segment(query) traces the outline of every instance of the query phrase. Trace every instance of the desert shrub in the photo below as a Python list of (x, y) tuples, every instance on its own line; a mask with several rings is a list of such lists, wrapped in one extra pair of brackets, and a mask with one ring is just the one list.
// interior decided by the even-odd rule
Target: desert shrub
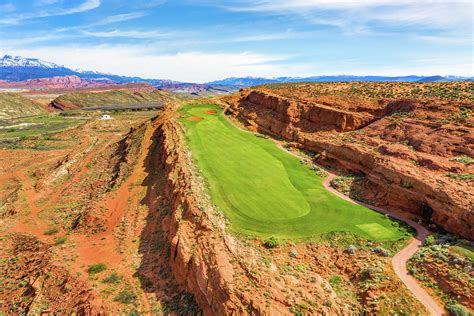
[(280, 244), (278, 239), (273, 236), (264, 241), (264, 243), (265, 247), (270, 249), (278, 247), (279, 245)]
[(63, 236), (64, 237), (56, 237), (55, 240), (56, 245), (60, 245), (65, 243), (67, 241), (67, 237)]
[(310, 169), (314, 171), (315, 171), (315, 172), (318, 176), (323, 177), (323, 178), (327, 176), (328, 174), (324, 169), (316, 165), (312, 165)]
[(59, 232), (59, 229), (55, 227), (50, 227), (52, 228), (49, 228), (44, 231), (44, 235), (53, 235)]
[(467, 308), (462, 305), (455, 302), (449, 302), (446, 306), (447, 310), (448, 310), (450, 315), (453, 316), (469, 316), (471, 315), (467, 309)]
[(416, 275), (418, 271), (417, 270), (415, 267), (412, 267), (408, 268), (410, 274), (412, 275)]
[(103, 283), (115, 284), (120, 283), (122, 278), (116, 273), (114, 271), (113, 273), (108, 276), (109, 277), (104, 278)]
[(474, 159), (466, 155), (460, 155), (462, 156), (457, 156), (451, 159), (451, 161), (454, 161), (465, 164), (465, 165), (469, 165), (474, 164)]
[(469, 181), (474, 180), (474, 174), (470, 173), (462, 174), (450, 173), (448, 173), (444, 175), (452, 179), (456, 180), (465, 181)]
[(129, 289), (123, 289), (114, 299), (115, 301), (124, 304), (129, 304), (134, 303), (137, 298), (137, 295)]
[(425, 247), (426, 246), (429, 246), (433, 244), (435, 241), (435, 239), (433, 235), (428, 235), (424, 242)]
[(409, 189), (413, 187), (411, 183), (405, 180), (402, 180), (400, 184), (401, 187), (407, 189)]
[(340, 276), (336, 275), (336, 276), (331, 277), (329, 280), (330, 285), (335, 289), (340, 286), (342, 282), (342, 278)]
[(88, 271), (89, 274), (92, 275), (105, 271), (107, 268), (107, 266), (105, 264), (101, 263), (96, 263), (98, 264), (93, 264), (89, 266)]

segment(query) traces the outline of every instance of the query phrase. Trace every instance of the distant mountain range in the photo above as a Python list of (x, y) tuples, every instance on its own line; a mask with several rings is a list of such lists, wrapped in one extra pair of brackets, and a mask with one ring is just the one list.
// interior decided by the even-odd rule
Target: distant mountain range
[(388, 76), (363, 76), (341, 75), (334, 76), (322, 76), (300, 77), (281, 77), (273, 78), (251, 77), (235, 77), (209, 82), (209, 84), (224, 85), (232, 85), (244, 87), (259, 85), (263, 84), (280, 83), (303, 82), (349, 82), (354, 81), (377, 82), (389, 81), (390, 82), (429, 82), (452, 81), (456, 81), (473, 80), (473, 78), (466, 77), (450, 76), (442, 77), (444, 76), (418, 76), (416, 75), (392, 77)]
[(170, 80), (155, 79), (148, 80), (138, 77), (133, 77), (121, 76), (93, 71), (75, 70), (53, 63), (34, 58), (26, 58), (19, 56), (6, 55), (0, 59), (0, 80), (15, 81), (23, 81), (32, 79), (56, 77), (61, 76), (76, 76), (80, 78), (92, 80), (97, 79), (108, 79), (117, 83), (149, 82), (151, 84), (167, 84), (176, 83)]
[[(84, 80), (88, 80), (97, 83), (130, 83), (145, 82), (157, 88), (166, 89), (173, 91), (190, 93), (195, 95), (223, 93), (235, 91), (239, 88), (271, 83), (306, 82), (364, 81), (388, 81), (411, 82), (426, 82), (472, 80), (472, 78), (449, 76), (444, 77), (440, 76), (402, 76), (398, 77), (378, 76), (353, 76), (349, 75), (329, 76), (295, 77), (262, 78), (254, 77), (229, 78), (215, 81), (204, 84), (186, 83), (163, 79), (146, 79), (138, 77), (121, 76), (93, 71), (75, 70), (53, 63), (34, 58), (26, 58), (18, 56), (5, 55), (0, 61), (0, 79), (11, 82), (25, 82), (28, 80), (67, 76), (76, 76)], [(53, 79), (58, 82), (57, 78)]]

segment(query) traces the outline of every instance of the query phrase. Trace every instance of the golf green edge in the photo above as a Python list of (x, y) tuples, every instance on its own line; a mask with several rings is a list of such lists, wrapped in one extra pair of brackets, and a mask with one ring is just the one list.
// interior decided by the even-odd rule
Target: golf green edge
[(222, 113), (222, 109), (216, 105), (187, 105), (180, 109), (181, 116), (180, 120), (186, 128), (186, 143), (200, 172), (206, 180), (213, 203), (223, 212), (230, 222), (230, 227), (234, 232), (247, 235), (263, 237), (273, 236), (284, 239), (304, 239), (317, 237), (330, 232), (349, 232), (368, 240), (385, 242), (396, 241), (405, 238), (408, 230), (394, 221), (379, 213), (365, 207), (351, 203), (327, 191), (323, 185), (323, 179), (297, 158), (279, 149), (274, 142), (238, 129), (228, 122)]

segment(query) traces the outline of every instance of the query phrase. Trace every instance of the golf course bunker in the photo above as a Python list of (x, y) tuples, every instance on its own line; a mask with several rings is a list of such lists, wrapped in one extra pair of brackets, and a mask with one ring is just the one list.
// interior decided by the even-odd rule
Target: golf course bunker
[(193, 122), (195, 122), (202, 121), (203, 119), (202, 117), (192, 116), (191, 117), (187, 117), (186, 120)]
[[(229, 228), (237, 233), (265, 237), (272, 236), (288, 239), (297, 239), (315, 237), (328, 232), (349, 232), (368, 240), (379, 241), (399, 240), (406, 232), (405, 228), (392, 225), (393, 221), (381, 214), (360, 205), (351, 203), (329, 192), (323, 185), (323, 178), (319, 177), (309, 166), (300, 163), (300, 159), (281, 150), (273, 141), (256, 136), (252, 133), (240, 130), (228, 122), (217, 105), (187, 105), (180, 110), (183, 117), (190, 116), (186, 119), (180, 119), (186, 130), (186, 143), (198, 168), (205, 179), (213, 202), (225, 215), (229, 221)], [(191, 117), (203, 118), (197, 125), (189, 121)]]

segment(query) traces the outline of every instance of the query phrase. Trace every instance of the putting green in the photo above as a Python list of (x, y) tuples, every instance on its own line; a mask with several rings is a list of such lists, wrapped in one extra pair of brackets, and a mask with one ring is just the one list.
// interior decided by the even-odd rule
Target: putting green
[[(283, 238), (307, 238), (334, 231), (348, 231), (368, 239), (377, 241), (394, 240), (402, 238), (405, 231), (392, 225), (392, 221), (381, 214), (361, 206), (350, 203), (327, 191), (322, 184), (323, 180), (306, 166), (301, 164), (299, 159), (281, 150), (271, 141), (237, 129), (226, 120), (217, 106), (209, 105), (191, 105), (183, 108), (181, 122), (186, 126), (186, 140), (200, 171), (207, 181), (213, 202), (222, 210), (230, 221), (231, 229), (237, 232), (265, 237), (271, 235)], [(197, 117), (203, 120), (188, 119)]]

